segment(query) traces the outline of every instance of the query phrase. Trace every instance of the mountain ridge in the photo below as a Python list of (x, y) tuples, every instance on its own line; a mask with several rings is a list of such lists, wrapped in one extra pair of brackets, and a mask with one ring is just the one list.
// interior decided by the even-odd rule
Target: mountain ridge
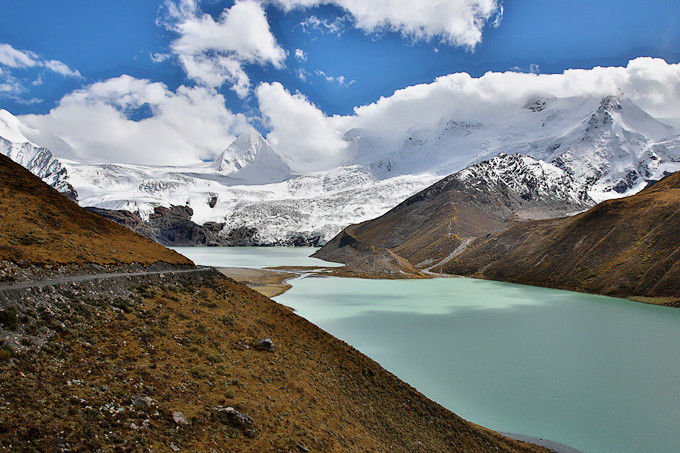
[(414, 126), (390, 139), (376, 139), (372, 130), (350, 130), (345, 135), (351, 156), (343, 166), (315, 173), (298, 175), (291, 171), (287, 159), (277, 153), (255, 129), (247, 130), (214, 161), (185, 167), (170, 167), (104, 163), (86, 163), (59, 158), (66, 171), (63, 180), (77, 190), (81, 205), (116, 211), (129, 211), (147, 221), (157, 207), (188, 206), (193, 210), (191, 221), (200, 226), (209, 223), (225, 224), (219, 236), (229, 236), (233, 231), (257, 230), (257, 242), (264, 244), (291, 243), (291, 237), (325, 243), (348, 225), (375, 218), (446, 175), (502, 154), (522, 154), (566, 172), (576, 183), (569, 183), (596, 202), (639, 192), (649, 183), (680, 169), (680, 136), (676, 130), (650, 116), (624, 96), (587, 96), (574, 98), (534, 97), (518, 103), (483, 103), (473, 109), (456, 108), (449, 116), (434, 119), (427, 125)]
[(478, 238), (462, 253), (434, 271), (534, 285), (631, 298), (675, 298), (664, 303), (680, 306), (680, 237), (677, 230), (680, 219), (680, 173), (674, 173), (633, 196), (603, 202), (589, 210), (571, 217), (542, 220), (515, 225), (488, 238)]
[[(500, 230), (512, 223), (533, 218), (555, 217), (584, 210), (595, 204), (569, 174), (558, 168), (526, 156), (501, 154), (497, 157), (452, 174), (406, 200), (378, 218), (348, 227), (314, 255), (319, 258), (336, 261), (341, 253), (347, 259), (341, 243), (344, 237), (349, 234), (355, 240), (370, 246), (361, 250), (362, 255), (371, 253), (371, 247), (392, 252), (420, 268), (438, 258), (442, 259), (457, 250), (467, 239), (486, 235)], [(363, 256), (362, 262), (370, 261), (368, 256)]]

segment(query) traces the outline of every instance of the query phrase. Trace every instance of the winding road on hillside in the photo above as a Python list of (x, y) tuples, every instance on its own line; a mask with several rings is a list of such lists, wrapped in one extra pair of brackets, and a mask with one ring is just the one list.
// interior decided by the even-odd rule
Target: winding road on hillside
[(169, 270), (157, 271), (135, 272), (104, 273), (69, 276), (46, 280), (23, 282), (10, 285), (0, 285), (0, 291), (17, 290), (50, 286), (72, 283), (77, 283), (96, 280), (101, 280), (126, 277), (135, 277), (144, 276), (193, 273), (211, 271), (211, 267), (199, 267), (189, 269)]

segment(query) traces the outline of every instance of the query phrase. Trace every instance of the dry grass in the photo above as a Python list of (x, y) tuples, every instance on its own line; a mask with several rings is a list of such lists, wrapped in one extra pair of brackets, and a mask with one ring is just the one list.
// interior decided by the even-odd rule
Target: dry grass
[(83, 263), (114, 264), (135, 263), (148, 264), (161, 261), (173, 264), (192, 264), (188, 259), (115, 223), (81, 209), (78, 205), (65, 198), (29, 172), (6, 157), (0, 155), (0, 245), (0, 260), (24, 261), (36, 264), (49, 263)]
[(644, 301), (679, 299), (680, 293), (680, 176), (677, 172), (634, 196), (604, 202), (579, 215), (558, 219), (528, 222), (511, 227), (492, 237), (476, 240), (468, 250), (444, 266), (445, 272), (513, 282), (631, 298), (639, 301), (640, 297), (653, 298)]
[[(512, 441), (463, 420), (429, 400), (361, 354), (281, 306), (229, 279), (194, 288), (191, 283), (140, 288), (138, 296), (127, 304), (125, 312), (114, 309), (73, 321), (69, 330), (59, 333), (46, 350), (0, 362), (0, 446), (17, 451), (43, 451), (68, 447), (72, 451), (169, 451), (171, 444), (188, 451), (303, 451), (303, 447), (313, 451), (544, 451), (536, 447)], [(222, 422), (211, 409), (216, 406), (231, 406), (253, 418), (256, 437), (249, 437), (242, 429)], [(154, 400), (151, 408), (136, 409), (130, 404), (133, 396), (148, 396)], [(260, 351), (254, 347), (266, 336), (275, 342), (275, 352)], [(172, 411), (181, 411), (190, 423), (182, 427), (172, 420)]]

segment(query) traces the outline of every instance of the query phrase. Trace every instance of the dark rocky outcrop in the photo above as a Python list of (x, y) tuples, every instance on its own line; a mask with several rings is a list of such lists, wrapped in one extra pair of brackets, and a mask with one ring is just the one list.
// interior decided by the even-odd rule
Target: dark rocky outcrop
[(146, 237), (166, 246), (213, 246), (246, 245), (238, 236), (221, 236), (220, 233), (224, 227), (223, 223), (210, 222), (200, 225), (192, 221), (193, 210), (185, 206), (173, 206), (169, 207), (156, 207), (153, 213), (149, 215), (149, 219), (146, 223), (138, 214), (123, 210), (110, 210), (92, 207), (85, 208), (92, 212), (114, 221)]
[(166, 246), (280, 246), (313, 247), (318, 246), (322, 236), (314, 235), (307, 237), (298, 235), (273, 243), (263, 242), (259, 237), (257, 228), (246, 226), (240, 226), (225, 232), (225, 224), (217, 222), (207, 222), (202, 225), (192, 222), (193, 210), (188, 206), (173, 206), (169, 207), (156, 207), (153, 213), (149, 215), (148, 221), (144, 221), (138, 214), (124, 210), (111, 210), (94, 207), (86, 207), (85, 209), (122, 225), (148, 238)]

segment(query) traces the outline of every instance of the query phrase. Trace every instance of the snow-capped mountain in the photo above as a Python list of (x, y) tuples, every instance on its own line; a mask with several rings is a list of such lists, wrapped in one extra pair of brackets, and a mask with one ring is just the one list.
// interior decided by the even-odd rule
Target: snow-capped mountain
[[(514, 192), (550, 200), (587, 206), (605, 199), (633, 194), (668, 173), (680, 170), (680, 138), (672, 120), (658, 121), (623, 96), (566, 98), (532, 98), (516, 104), (487, 103), (471, 109), (461, 106), (446, 117), (393, 134), (386, 138), (375, 131), (354, 129), (345, 134), (352, 156), (343, 166), (330, 170), (300, 175), (293, 174), (287, 157), (280, 155), (254, 128), (238, 137), (215, 161), (182, 167), (80, 162), (73, 159), (54, 159), (50, 152), (27, 139), (20, 121), (7, 112), (0, 111), (0, 150), (56, 186), (69, 183), (77, 188), (80, 205), (116, 210), (130, 210), (147, 219), (156, 207), (187, 206), (193, 209), (192, 221), (225, 223), (224, 234), (239, 227), (257, 228), (259, 242), (280, 242), (295, 236), (320, 236), (323, 241), (331, 238), (347, 225), (379, 216), (405, 199), (446, 176), (467, 168), (457, 177), (505, 185)], [(487, 160), (485, 167), (469, 167)]]
[(23, 133), (21, 124), (18, 119), (5, 110), (0, 110), (0, 152), (27, 169), (51, 186), (71, 199), (76, 201), (77, 193), (73, 187), (68, 181), (69, 177), (67, 170), (57, 158), (46, 148), (38, 146), (30, 141)]
[(74, 185), (78, 188), (80, 205), (115, 210), (126, 210), (138, 213), (146, 220), (157, 206), (187, 206), (193, 210), (192, 221), (201, 224), (208, 222), (225, 223), (224, 233), (243, 226), (258, 230), (257, 239), (264, 243), (282, 242), (294, 236), (313, 237), (318, 236), (324, 241), (331, 238), (349, 222), (357, 222), (382, 214), (407, 197), (437, 180), (437, 176), (406, 175), (380, 180), (364, 167), (358, 166), (342, 167), (328, 171), (296, 176), (278, 183), (240, 185), (236, 179), (217, 173), (212, 164), (201, 167), (153, 167), (123, 164), (87, 164), (64, 160)]
[(568, 172), (552, 164), (523, 155), (519, 154), (510, 155), (502, 153), (492, 159), (473, 165), (453, 174), (450, 178), (466, 186), (468, 190), (482, 190), (495, 193), (513, 193), (518, 194), (520, 199), (528, 203), (540, 202), (544, 201), (546, 205), (553, 205), (557, 203), (580, 207), (591, 206), (596, 203), (588, 194), (585, 186), (578, 181)]
[(443, 176), (502, 153), (519, 153), (554, 164), (566, 171), (587, 188), (589, 195), (597, 201), (619, 196), (632, 194), (644, 188), (648, 181), (657, 180), (669, 172), (680, 170), (680, 149), (678, 145), (678, 131), (671, 126), (655, 119), (622, 96), (606, 96), (601, 98), (591, 97), (557, 98), (532, 98), (517, 104), (489, 104), (477, 106), (473, 109), (461, 109), (450, 116), (426, 125), (414, 127), (390, 139), (385, 139), (365, 130), (351, 130), (345, 135), (356, 161), (371, 166), (378, 175), (430, 172)]
[(251, 128), (241, 135), (230, 145), (226, 148), (214, 162), (214, 167), (222, 174), (238, 179), (244, 184), (264, 184), (284, 181), (290, 177), (291, 171), (283, 156), (276, 152), (255, 128)]

